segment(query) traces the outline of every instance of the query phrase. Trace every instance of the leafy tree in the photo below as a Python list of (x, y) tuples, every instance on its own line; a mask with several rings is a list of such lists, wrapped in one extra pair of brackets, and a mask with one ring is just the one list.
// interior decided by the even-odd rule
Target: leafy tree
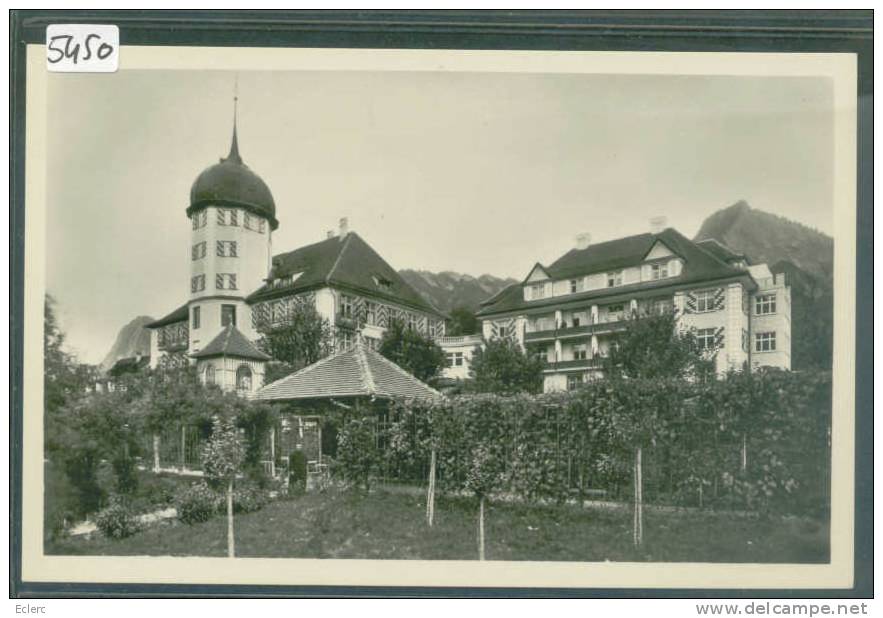
[(268, 364), (264, 382), (269, 383), (311, 364), (326, 356), (332, 351), (332, 333), (329, 321), (320, 315), (312, 303), (299, 303), (290, 308), (286, 317), (281, 323), (272, 325), (266, 324), (261, 327), (258, 346), (278, 362)]
[(447, 335), (455, 336), (470, 335), (478, 333), (480, 328), (480, 323), (473, 311), (467, 307), (460, 306), (451, 310), (447, 331)]
[(671, 311), (658, 314), (636, 315), (626, 321), (626, 329), (615, 336), (607, 361), (607, 374), (631, 378), (700, 378), (714, 374), (714, 356), (717, 350), (704, 348), (692, 330), (678, 327), (676, 312)]
[(214, 418), (211, 437), (206, 445), (203, 453), (204, 471), (206, 478), (212, 483), (226, 488), (228, 558), (233, 558), (235, 554), (233, 507), (233, 493), (234, 479), (241, 468), (245, 459), (246, 452), (240, 436), (240, 431), (231, 417), (218, 415)]
[(473, 379), (472, 387), (477, 393), (539, 393), (542, 389), (542, 361), (536, 357), (527, 355), (517, 343), (508, 339), (493, 339), (487, 343), (483, 349), (476, 350), (471, 361), (470, 374)]
[(433, 382), (446, 362), (443, 350), (430, 338), (424, 336), (415, 330), (406, 328), (400, 321), (393, 321), (385, 331), (381, 340), (379, 348), (380, 353), (419, 379), (426, 382)]

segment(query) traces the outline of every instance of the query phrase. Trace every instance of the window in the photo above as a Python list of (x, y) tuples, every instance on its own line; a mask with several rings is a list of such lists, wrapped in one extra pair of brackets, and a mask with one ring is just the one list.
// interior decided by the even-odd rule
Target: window
[(252, 387), (252, 370), (246, 365), (240, 365), (236, 373), (236, 388), (240, 391), (251, 391)]
[(218, 273), (216, 276), (216, 289), (223, 290), (223, 289), (232, 290), (237, 290), (237, 275), (228, 273)]
[(573, 327), (577, 327), (580, 326), (581, 320), (580, 316), (575, 314), (572, 317)]
[(252, 228), (251, 221), (251, 217), (248, 212), (244, 213), (243, 214), (243, 227), (246, 229), (251, 230)]
[(216, 383), (215, 368), (212, 364), (206, 366), (204, 374), (205, 376), (205, 384), (212, 385)]
[(200, 259), (205, 257), (206, 253), (206, 242), (201, 242), (193, 245), (191, 251), (191, 257), (193, 261)]
[(192, 229), (195, 230), (205, 226), (207, 222), (207, 212), (208, 211), (204, 210), (194, 214), (191, 218), (192, 224)]
[(342, 317), (350, 319), (353, 317), (353, 301), (352, 297), (345, 295), (341, 295), (341, 310), (340, 312)]
[(447, 362), (449, 367), (459, 367), (463, 366), (464, 361), (463, 352), (452, 352), (447, 354)]
[(506, 338), (508, 335), (508, 329), (505, 325), (501, 325), (497, 327), (497, 333), (498, 337), (502, 338)]
[(363, 337), (363, 341), (366, 347), (371, 350), (376, 351), (380, 348), (380, 340), (376, 338), (372, 337)]
[(370, 325), (376, 325), (376, 304), (372, 302), (366, 302), (366, 323)]
[(392, 288), (392, 282), (386, 278), (378, 275), (375, 275), (372, 277), (374, 282), (377, 286), (385, 291), (390, 291)]
[(342, 332), (339, 336), (338, 345), (339, 351), (345, 351), (353, 348), (354, 344), (354, 337), (352, 333), (348, 332)]
[(695, 295), (696, 303), (696, 313), (715, 311), (717, 309), (715, 301), (715, 291), (711, 290), (697, 292)]
[(205, 275), (197, 275), (191, 278), (191, 292), (194, 293), (202, 291), (205, 289)]
[(622, 319), (624, 311), (624, 304), (616, 304), (614, 305), (609, 305), (607, 308), (607, 321), (617, 321)]
[(266, 222), (262, 219), (258, 219), (258, 232), (262, 234), (265, 232), (265, 228)]
[(567, 375), (567, 390), (570, 391), (578, 389), (584, 382), (584, 375), (580, 374)]
[(228, 211), (229, 218), (228, 220), (230, 226), (238, 226), (238, 210), (232, 209)]
[(192, 308), (192, 329), (200, 329), (200, 313), (201, 309), (198, 305)]
[(534, 284), (530, 286), (531, 298), (533, 300), (540, 299), (545, 297), (545, 283), (540, 283), (538, 284)]
[(774, 314), (776, 311), (776, 294), (767, 294), (755, 297), (755, 315), (765, 315)]
[(755, 352), (771, 352), (776, 350), (776, 332), (772, 331), (773, 332), (767, 332), (755, 333)]
[(222, 209), (217, 209), (217, 225), (222, 226), (226, 226), (226, 210)]
[(544, 363), (548, 361), (548, 351), (544, 348), (537, 348), (534, 352), (535, 357)]
[(665, 263), (658, 263), (651, 265), (651, 280), (657, 280), (669, 277), (668, 276), (668, 265)]
[(570, 279), (570, 292), (575, 293), (582, 292), (584, 288), (584, 283), (583, 279)]
[(230, 305), (226, 304), (221, 306), (221, 326), (225, 327), (229, 325), (236, 326), (236, 309), (235, 305)]
[(696, 336), (701, 349), (706, 350), (710, 350), (716, 348), (716, 343), (717, 329), (713, 328), (706, 328), (702, 329), (697, 329)]
[(607, 287), (615, 287), (623, 285), (623, 271), (619, 270), (607, 274)]
[(238, 246), (236, 241), (216, 241), (216, 255), (220, 257), (238, 257)]
[(574, 346), (573, 350), (574, 360), (586, 360), (588, 353), (586, 344), (581, 344)]

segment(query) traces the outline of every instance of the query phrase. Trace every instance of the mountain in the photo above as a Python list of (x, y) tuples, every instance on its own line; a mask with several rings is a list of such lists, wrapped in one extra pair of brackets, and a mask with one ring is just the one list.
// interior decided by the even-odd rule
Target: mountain
[(796, 370), (811, 368), (831, 368), (833, 341), (833, 239), (818, 231), (782, 217), (751, 208), (747, 203), (741, 201), (709, 216), (702, 225), (694, 240), (715, 239), (747, 255), (753, 263), (767, 263), (774, 274), (784, 273), (787, 283), (791, 288), (792, 368)]
[(713, 238), (735, 249), (741, 250), (755, 261), (771, 265), (784, 260), (815, 277), (833, 283), (833, 238), (809, 227), (782, 217), (751, 208), (746, 202), (740, 201), (733, 205), (716, 212), (704, 221), (694, 240)]
[(139, 316), (128, 323), (120, 330), (112, 347), (99, 366), (100, 371), (108, 371), (119, 359), (133, 357), (137, 355), (148, 356), (150, 352), (150, 332), (144, 327), (155, 319), (148, 316)]
[(477, 311), (480, 302), (492, 296), (509, 285), (517, 282), (513, 279), (503, 279), (486, 274), (477, 278), (472, 276), (448, 271), (437, 273), (419, 270), (410, 270), (406, 269), (398, 272), (404, 279), (439, 310), (448, 314), (455, 308), (464, 307), (473, 312)]

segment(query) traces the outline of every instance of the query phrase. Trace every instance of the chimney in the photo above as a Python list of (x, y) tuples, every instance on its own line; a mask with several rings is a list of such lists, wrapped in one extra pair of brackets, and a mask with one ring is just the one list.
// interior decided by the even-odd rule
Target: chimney
[(334, 237), (335, 235), (335, 231), (333, 230), (327, 230), (326, 235), (326, 239), (329, 239)]
[(342, 217), (339, 221), (339, 235), (343, 240), (349, 232), (349, 226), (347, 217)]
[(650, 219), (650, 230), (652, 234), (658, 234), (662, 232), (667, 226), (667, 217), (663, 216), (657, 216)]
[(577, 250), (581, 250), (585, 249), (590, 245), (591, 241), (591, 234), (587, 233), (581, 233), (576, 236), (575, 241), (575, 246)]

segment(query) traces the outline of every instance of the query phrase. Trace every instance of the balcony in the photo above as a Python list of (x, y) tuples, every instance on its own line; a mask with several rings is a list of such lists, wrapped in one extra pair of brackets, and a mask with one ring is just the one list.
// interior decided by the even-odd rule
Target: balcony
[(544, 372), (552, 372), (572, 370), (582, 370), (603, 369), (607, 357), (600, 356), (590, 357), (592, 358), (555, 361), (547, 361), (544, 367)]
[(616, 331), (625, 328), (625, 319), (621, 318), (617, 320), (607, 321), (601, 321), (591, 324), (582, 324), (578, 326), (573, 326), (551, 329), (525, 332), (525, 342), (532, 342), (579, 337)]

